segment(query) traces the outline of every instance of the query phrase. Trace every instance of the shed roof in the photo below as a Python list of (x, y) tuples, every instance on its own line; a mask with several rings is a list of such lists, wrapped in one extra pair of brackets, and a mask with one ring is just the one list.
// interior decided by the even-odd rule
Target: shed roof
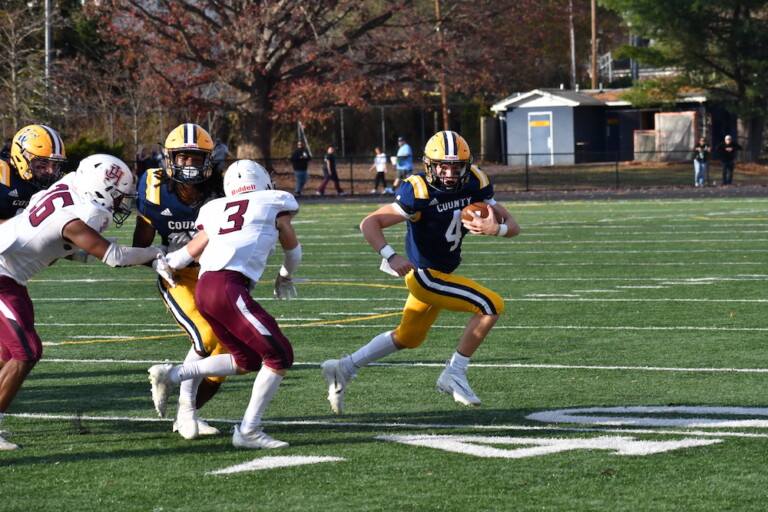
[(543, 107), (566, 106), (570, 107), (587, 106), (604, 106), (605, 103), (587, 94), (577, 91), (562, 89), (536, 89), (525, 93), (516, 93), (493, 105), (490, 110), (498, 113), (508, 110), (509, 108), (530, 107)]
[[(496, 103), (491, 107), (492, 111), (498, 113), (507, 111), (511, 108), (530, 107), (545, 107), (566, 106), (570, 107), (587, 106), (630, 106), (629, 102), (620, 98), (627, 89), (591, 89), (578, 91), (561, 89), (536, 89), (525, 93), (518, 92)], [(682, 103), (706, 103), (706, 96), (702, 90), (694, 89), (684, 89), (680, 94), (678, 101)]]

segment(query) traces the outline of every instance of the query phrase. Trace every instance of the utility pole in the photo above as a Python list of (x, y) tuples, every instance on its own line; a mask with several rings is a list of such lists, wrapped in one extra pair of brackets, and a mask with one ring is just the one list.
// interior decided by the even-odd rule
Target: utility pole
[(597, 35), (596, 10), (596, 0), (591, 0), (591, 45), (592, 49), (591, 58), (591, 87), (593, 90), (597, 88)]
[(571, 70), (572, 90), (576, 90), (578, 88), (576, 68), (576, 54), (575, 31), (573, 16), (573, 1), (569, 0), (569, 18), (570, 40), (571, 66)]
[(45, 12), (44, 16), (45, 26), (44, 42), (45, 46), (45, 64), (44, 75), (46, 95), (46, 99), (45, 104), (46, 108), (50, 108), (50, 73), (52, 48), (51, 25), (51, 0), (45, 0), (44, 6)]
[[(439, 84), (441, 99), (441, 103), (443, 122), (443, 130), (449, 130), (449, 117), (447, 97), (447, 87), (445, 81), (445, 73), (442, 69), (439, 76)], [(436, 28), (438, 40), (438, 45), (443, 55), (443, 59), (447, 58), (447, 53), (444, 44), (443, 34), (441, 25), (442, 21), (440, 7), (440, 0), (435, 0), (436, 24)]]

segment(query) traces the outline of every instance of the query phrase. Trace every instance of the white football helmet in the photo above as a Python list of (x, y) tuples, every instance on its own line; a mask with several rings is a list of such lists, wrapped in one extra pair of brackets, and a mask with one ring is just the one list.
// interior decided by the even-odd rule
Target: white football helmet
[(271, 179), (268, 172), (259, 164), (250, 160), (238, 160), (229, 166), (224, 174), (223, 183), (224, 191), (227, 197), (231, 197), (241, 193), (255, 191), (270, 190), (274, 190), (274, 184)]
[(135, 193), (133, 173), (123, 161), (111, 155), (103, 154), (96, 154), (83, 159), (76, 170), (72, 183), (73, 188), (81, 197), (90, 202), (99, 209), (105, 210), (112, 214), (113, 220), (118, 227), (127, 219), (134, 207)]

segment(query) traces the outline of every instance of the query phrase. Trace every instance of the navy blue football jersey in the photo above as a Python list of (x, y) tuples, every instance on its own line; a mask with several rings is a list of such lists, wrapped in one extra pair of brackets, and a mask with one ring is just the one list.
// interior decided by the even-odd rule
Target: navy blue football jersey
[(186, 205), (170, 190), (168, 181), (161, 184), (155, 175), (156, 169), (148, 169), (139, 179), (137, 190), (137, 209), (139, 213), (156, 231), (160, 236), (164, 245), (169, 243), (169, 235), (176, 233), (186, 233), (193, 237), (197, 230), (195, 223), (199, 210)]
[(408, 259), (418, 268), (428, 268), (450, 273), (458, 267), (461, 261), (461, 242), (468, 231), (463, 226), (461, 220), (461, 210), (472, 203), (493, 199), (493, 186), (485, 173), (475, 166), (471, 166), (469, 181), (459, 192), (444, 192), (428, 185), (425, 172), (414, 174), (403, 181), (396, 196), (396, 203), (408, 216), (406, 240), (406, 251)]
[(0, 219), (4, 220), (14, 217), (18, 211), (23, 209), (27, 206), (32, 195), (38, 191), (32, 184), (21, 178), (14, 168), (12, 168), (8, 162), (0, 160)]

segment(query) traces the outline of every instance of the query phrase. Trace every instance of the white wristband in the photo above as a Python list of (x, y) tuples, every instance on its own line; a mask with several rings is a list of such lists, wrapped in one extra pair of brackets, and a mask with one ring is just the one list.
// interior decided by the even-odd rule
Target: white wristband
[(504, 237), (507, 234), (508, 230), (508, 226), (505, 224), (500, 224), (499, 226), (499, 230), (496, 236)]
[(182, 268), (186, 267), (194, 261), (194, 257), (190, 254), (186, 245), (175, 251), (166, 255), (166, 260), (169, 266), (176, 269)]
[(396, 254), (396, 251), (388, 244), (384, 246), (379, 250), (379, 254), (386, 260), (390, 260), (389, 259)]

